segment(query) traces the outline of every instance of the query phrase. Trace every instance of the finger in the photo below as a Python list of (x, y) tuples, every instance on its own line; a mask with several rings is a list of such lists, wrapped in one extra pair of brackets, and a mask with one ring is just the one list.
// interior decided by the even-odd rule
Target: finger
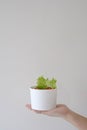
[(41, 114), (41, 111), (32, 109), (32, 111), (38, 114)]
[(32, 110), (31, 105), (32, 104), (26, 104), (26, 107), (31, 110)]

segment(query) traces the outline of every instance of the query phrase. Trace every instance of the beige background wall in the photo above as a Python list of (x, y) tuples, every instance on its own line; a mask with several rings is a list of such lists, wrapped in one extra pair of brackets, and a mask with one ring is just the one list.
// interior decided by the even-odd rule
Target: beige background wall
[(55, 77), (58, 81), (58, 103), (63, 103), (67, 105), (72, 109), (77, 112), (87, 117), (87, 100), (86, 102), (87, 96), (87, 1), (85, 0), (24, 0), (0, 0), (0, 130), (59, 130), (76, 130), (73, 126), (67, 122), (59, 118), (53, 118), (40, 115), (32, 113), (25, 108), (25, 104), (30, 102), (29, 91), (29, 87), (34, 84), (37, 77), (41, 75), (48, 77)]

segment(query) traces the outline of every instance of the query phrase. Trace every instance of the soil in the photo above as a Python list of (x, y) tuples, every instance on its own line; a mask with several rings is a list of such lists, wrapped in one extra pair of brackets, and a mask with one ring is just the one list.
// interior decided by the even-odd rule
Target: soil
[[(46, 87), (48, 88), (45, 88), (45, 90), (54, 89), (50, 87)], [(40, 89), (37, 87), (33, 88), (36, 89)], [(43, 88), (42, 90), (44, 90)]]

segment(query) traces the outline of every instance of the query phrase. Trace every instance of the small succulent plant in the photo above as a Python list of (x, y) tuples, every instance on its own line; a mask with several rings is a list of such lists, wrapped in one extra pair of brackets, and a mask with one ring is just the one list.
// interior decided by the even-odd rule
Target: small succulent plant
[(38, 76), (36, 88), (39, 89), (54, 89), (58, 86), (56, 84), (57, 80), (53, 78), (50, 80), (47, 78), (42, 77), (44, 76), (40, 76), (39, 78)]

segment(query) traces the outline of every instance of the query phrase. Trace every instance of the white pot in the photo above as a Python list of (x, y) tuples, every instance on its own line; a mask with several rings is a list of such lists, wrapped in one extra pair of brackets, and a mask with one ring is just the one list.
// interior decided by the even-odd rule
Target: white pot
[(34, 87), (32, 87), (31, 86), (30, 91), (31, 105), (32, 109), (39, 110), (48, 110), (52, 109), (56, 107), (57, 95), (57, 89), (42, 89), (44, 90), (40, 89), (34, 89)]

